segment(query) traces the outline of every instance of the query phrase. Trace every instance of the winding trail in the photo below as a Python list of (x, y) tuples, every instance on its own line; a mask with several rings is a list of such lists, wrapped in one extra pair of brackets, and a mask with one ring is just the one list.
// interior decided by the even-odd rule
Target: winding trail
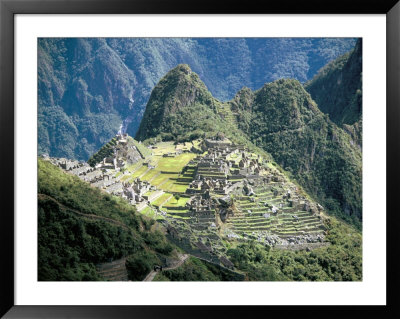
[[(189, 256), (188, 254), (182, 254), (181, 256), (180, 254), (179, 260), (173, 265), (169, 267), (163, 268), (163, 270), (170, 270), (175, 269), (181, 266), (186, 260)], [(153, 270), (147, 275), (143, 281), (153, 281), (158, 272)]]
[(39, 193), (38, 195), (38, 199), (44, 200), (48, 200), (52, 201), (58, 205), (63, 209), (67, 211), (69, 211), (77, 215), (94, 220), (101, 220), (114, 225), (124, 228), (126, 230), (131, 231), (131, 229), (121, 222), (110, 218), (96, 215), (92, 214), (86, 214), (74, 209), (67, 206), (61, 203), (56, 199), (50, 196), (45, 194)]

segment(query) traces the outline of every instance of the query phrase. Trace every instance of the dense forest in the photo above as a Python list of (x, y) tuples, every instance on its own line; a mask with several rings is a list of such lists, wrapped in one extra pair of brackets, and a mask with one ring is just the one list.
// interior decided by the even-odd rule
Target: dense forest
[(352, 125), (361, 119), (362, 113), (362, 40), (358, 39), (355, 48), (323, 67), (313, 78), (305, 84), (305, 88), (316, 102), (322, 112), (329, 114), (331, 120), (340, 126), (344, 124)]
[(305, 88), (317, 103), (321, 111), (329, 115), (330, 119), (345, 130), (351, 137), (353, 142), (362, 148), (362, 39), (359, 38), (354, 49), (341, 56), (324, 67), (315, 75), (313, 79), (305, 83)]
[(361, 234), (350, 227), (338, 221), (334, 218), (330, 218), (328, 225), (328, 230), (327, 241), (331, 243), (329, 246), (315, 249), (311, 251), (303, 250), (294, 251), (290, 250), (270, 249), (255, 242), (243, 243), (234, 248), (230, 249), (228, 252), (232, 261), (238, 269), (246, 272), (249, 280), (264, 281), (357, 281), (362, 280), (362, 243)]

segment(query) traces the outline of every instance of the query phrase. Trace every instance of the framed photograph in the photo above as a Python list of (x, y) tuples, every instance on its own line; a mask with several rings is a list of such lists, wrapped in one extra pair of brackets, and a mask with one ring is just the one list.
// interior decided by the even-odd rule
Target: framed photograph
[(227, 8), (218, 3), (184, 4), (179, 1), (1, 1), (1, 104), (3, 203), (2, 293), (1, 314), (8, 318), (100, 317), (98, 318), (225, 315), (241, 316), (256, 309), (273, 314), (306, 315), (311, 309), (348, 316), (368, 311), (383, 317), (398, 313), (393, 293), (397, 280), (393, 273), (396, 216), (394, 196), (398, 157), (399, 49), (400, 5), (395, 1), (351, 1), (345, 5), (332, 1), (321, 3), (288, 1), (265, 7), (233, 4)]

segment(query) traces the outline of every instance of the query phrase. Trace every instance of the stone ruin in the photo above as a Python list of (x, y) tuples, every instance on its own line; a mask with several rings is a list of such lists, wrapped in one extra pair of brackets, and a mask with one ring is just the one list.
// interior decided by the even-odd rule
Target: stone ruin
[[(295, 225), (310, 217), (296, 213), (302, 211), (317, 216), (324, 209), (321, 205), (311, 202), (299, 194), (297, 188), (292, 184), (286, 183), (285, 177), (276, 170), (268, 167), (261, 157), (252, 155), (242, 146), (235, 145), (225, 139), (220, 141), (207, 139), (201, 145), (202, 149), (209, 152), (203, 156), (199, 155), (188, 163), (195, 167), (192, 181), (189, 185), (184, 196), (190, 197), (183, 209), (187, 209), (187, 218), (183, 222), (189, 225), (192, 232), (210, 238), (215, 237), (217, 242), (222, 223), (231, 225), (231, 221), (242, 218), (244, 227), (250, 227), (252, 219), (260, 218), (271, 226), (271, 230), (244, 231), (230, 226), (224, 228), (226, 238), (240, 240), (254, 239), (271, 246), (300, 245), (307, 243), (323, 242), (323, 233), (303, 233), (301, 231), (283, 236), (280, 232), (280, 224), (275, 224), (276, 219), (290, 219), (290, 223)], [(65, 170), (111, 194), (123, 197), (136, 207), (139, 211), (148, 206), (154, 198), (161, 195), (164, 191), (158, 190), (149, 183), (138, 178), (129, 182), (119, 181), (126, 172), (120, 170), (130, 161), (137, 161), (140, 152), (134, 146), (130, 144), (126, 136), (117, 136), (117, 142), (113, 156), (106, 158), (94, 168), (85, 163), (60, 159), (50, 159)], [(236, 202), (244, 199), (248, 201), (248, 208), (243, 207), (233, 208)], [(164, 216), (169, 223), (174, 221), (174, 217), (167, 216), (167, 212), (158, 207), (158, 213)], [(212, 243), (210, 253), (218, 255), (218, 245)], [(259, 196), (260, 192), (268, 194), (266, 198)], [(176, 156), (176, 153), (172, 153), (166, 156)], [(150, 163), (146, 163), (149, 168), (153, 168)], [(184, 240), (192, 241), (189, 237)], [(184, 233), (185, 229), (179, 228)], [(114, 174), (119, 170), (120, 174)]]

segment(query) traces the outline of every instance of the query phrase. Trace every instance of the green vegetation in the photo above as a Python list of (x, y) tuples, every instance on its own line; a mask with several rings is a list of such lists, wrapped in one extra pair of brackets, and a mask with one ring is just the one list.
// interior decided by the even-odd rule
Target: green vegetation
[(317, 103), (322, 112), (329, 114), (330, 119), (341, 127), (345, 124), (352, 125), (360, 120), (362, 115), (362, 41), (360, 38), (352, 51), (341, 56), (324, 67), (315, 75), (313, 79), (305, 84), (306, 89)]
[(168, 201), (165, 205), (166, 206), (175, 206), (173, 207), (185, 206), (186, 202), (191, 198), (187, 197), (180, 197), (179, 193), (178, 195), (177, 193), (175, 196)]
[[(151, 164), (141, 162), (140, 164), (129, 167), (128, 169), (132, 174), (124, 176), (123, 180), (131, 181), (134, 179), (139, 177), (141, 180), (146, 181), (155, 186), (159, 189), (167, 192), (184, 193), (188, 186), (190, 180), (184, 180), (180, 179), (180, 175), (185, 166), (197, 155), (193, 153), (185, 153), (172, 157), (162, 157), (160, 154), (165, 152), (154, 152), (153, 155), (148, 155), (145, 160), (151, 163)], [(172, 143), (160, 143), (156, 145), (158, 150), (164, 150), (164, 146), (168, 149), (171, 147)], [(158, 203), (162, 203), (161, 199), (166, 198), (163, 195), (160, 200), (156, 200), (154, 205), (158, 206)], [(174, 150), (175, 146), (173, 146)]]
[[(235, 143), (246, 145), (250, 150), (271, 160), (271, 156), (285, 171), (286, 175), (295, 180), (315, 199), (319, 201), (329, 212), (361, 228), (362, 212), (361, 184), (362, 172), (362, 159), (360, 149), (354, 144), (349, 135), (333, 123), (322, 113), (298, 80), (279, 80), (265, 85), (257, 91), (253, 92), (245, 87), (228, 103), (222, 103), (213, 98), (199, 78), (187, 65), (180, 65), (168, 73), (156, 86), (151, 96), (142, 122), (137, 134), (137, 138), (154, 142), (162, 139), (166, 134), (177, 143), (188, 138), (195, 129), (204, 136), (214, 136), (221, 132)], [(167, 177), (171, 180), (164, 184), (165, 180), (164, 176), (159, 176), (152, 182), (166, 191), (181, 192), (185, 191), (185, 186), (172, 188), (172, 176)], [(166, 162), (173, 167), (171, 160), (166, 158)]]
[(43, 198), (39, 198), (38, 223), (38, 244), (39, 248), (38, 259), (38, 281), (76, 281), (101, 280), (94, 265), (98, 263), (120, 258), (124, 256), (132, 254), (139, 250), (143, 249), (141, 241), (129, 231), (123, 228), (101, 220), (95, 221), (71, 213), (68, 209), (64, 209), (56, 202), (50, 199)]
[(168, 270), (158, 273), (154, 279), (154, 281), (230, 281), (235, 280), (233, 276), (229, 272), (221, 270), (221, 268), (217, 266), (194, 257), (190, 257), (183, 265), (176, 269)]
[(81, 181), (75, 176), (65, 173), (48, 162), (38, 159), (38, 255), (38, 277), (40, 281), (69, 280), (103, 280), (98, 275), (95, 268), (96, 264), (129, 256), (128, 261), (128, 272), (131, 280), (141, 280), (143, 275), (142, 269), (148, 269), (149, 263), (155, 261), (149, 257), (157, 254), (170, 255), (173, 248), (160, 231), (153, 229), (154, 220), (145, 217), (137, 213), (134, 208), (125, 201), (119, 198), (105, 194)]
[[(167, 150), (167, 144), (171, 146), (174, 142), (165, 142), (173, 140), (176, 143), (184, 143), (188, 141), (194, 141), (201, 137), (213, 137), (219, 133), (223, 132), (225, 136), (235, 143), (244, 145), (269, 159), (269, 155), (249, 141), (237, 126), (233, 125), (235, 117), (227, 107), (229, 105), (220, 102), (214, 98), (200, 79), (197, 74), (191, 71), (188, 65), (179, 65), (166, 74), (155, 87), (147, 105), (143, 119), (136, 135), (136, 139), (144, 141), (145, 144), (153, 144), (163, 142), (155, 153), (160, 155), (160, 148), (164, 153), (176, 151), (173, 149)], [(169, 158), (165, 161), (170, 163)], [(227, 123), (227, 120), (232, 122)]]
[(133, 139), (132, 140), (133, 142), (136, 147), (142, 155), (142, 156), (147, 157), (151, 155), (151, 150), (146, 147), (143, 143), (139, 143), (139, 142)]
[(144, 250), (128, 258), (126, 264), (128, 272), (129, 279), (135, 281), (140, 281), (144, 279), (148, 273), (152, 270), (154, 266), (160, 263), (159, 259), (155, 253), (148, 251)]
[[(222, 256), (229, 258), (246, 280), (279, 281), (353, 281), (362, 280), (362, 242), (361, 238), (362, 202), (362, 159), (360, 146), (362, 141), (361, 99), (361, 46), (359, 42), (353, 51), (328, 65), (306, 86), (318, 102), (338, 125), (322, 112), (298, 80), (282, 79), (266, 84), (256, 92), (244, 87), (229, 102), (222, 102), (213, 97), (199, 77), (188, 65), (178, 65), (162, 78), (152, 92), (137, 134), (140, 143), (130, 138), (122, 143), (131, 151), (129, 164), (118, 172), (111, 170), (114, 177), (128, 183), (138, 178), (153, 185), (145, 195), (151, 202), (143, 202), (140, 214), (125, 200), (104, 193), (40, 159), (38, 163), (39, 249), (39, 280), (102, 280), (96, 270), (96, 264), (124, 258), (130, 280), (142, 280), (152, 269), (153, 265), (165, 263), (166, 257), (173, 255), (174, 246), (164, 236), (165, 229), (155, 221), (161, 219), (171, 239), (192, 254), (219, 256), (224, 265), (232, 266)], [(123, 93), (119, 100), (112, 88), (97, 88), (108, 93), (107, 101), (87, 90), (90, 79), (81, 75), (73, 79), (73, 89), (67, 88), (62, 100), (64, 108), (40, 106), (39, 118), (42, 122), (48, 115), (50, 126), (59, 121), (68, 134), (61, 136), (66, 145), (61, 152), (93, 155), (88, 161), (91, 166), (114, 153), (115, 137), (94, 153), (94, 147), (102, 131), (96, 126), (108, 121), (108, 129), (127, 115), (123, 110), (128, 103), (130, 108), (136, 93), (129, 88), (137, 79), (124, 69), (124, 63), (129, 63), (129, 54), (120, 61), (107, 47), (116, 44), (102, 39), (99, 60), (88, 62), (89, 75), (95, 63), (104, 63), (109, 59), (114, 62), (110, 78)], [(232, 195), (226, 211), (210, 205), (204, 216), (195, 215), (185, 207), (188, 200), (185, 190), (193, 179), (198, 155), (205, 152), (203, 138), (214, 137), (225, 138), (248, 148), (248, 157), (256, 160), (259, 154), (267, 161), (262, 164), (276, 171), (269, 175), (273, 180), (267, 188), (253, 183), (251, 196)], [(189, 258), (181, 267), (158, 274), (155, 280), (166, 281), (192, 280), (197, 281), (236, 280), (233, 272), (197, 258)], [(304, 251), (290, 245), (287, 249), (271, 248), (262, 244), (271, 240), (265, 237), (266, 231), (284, 238), (309, 234), (321, 236), (327, 230), (325, 239), (331, 244), (308, 245)], [(39, 124), (39, 139), (46, 144), (39, 147), (41, 153), (58, 137)], [(332, 217), (318, 216), (323, 208), (302, 201), (303, 197), (319, 201)], [(199, 168), (198, 172), (204, 176), (215, 177), (226, 176), (222, 171)], [(292, 190), (298, 186), (300, 202), (287, 200), (289, 184)], [(51, 59), (43, 52), (42, 61), (51, 71)], [(80, 131), (85, 132), (82, 144), (73, 146)], [(238, 164), (241, 159), (241, 152), (228, 158)], [(121, 146), (117, 153), (125, 160), (128, 156)], [(270, 215), (273, 204), (279, 207), (279, 214)], [(93, 118), (94, 127), (87, 128), (85, 120)], [(357, 230), (338, 220), (332, 215), (351, 223)], [(243, 176), (235, 174), (235, 181), (243, 181)], [(223, 202), (221, 191), (214, 198)], [(120, 105), (111, 106), (113, 96)], [(227, 79), (228, 83), (236, 85), (237, 80)], [(62, 57), (59, 62), (64, 69), (65, 63)], [(79, 43), (88, 50), (86, 41)], [(102, 115), (105, 108), (110, 115)], [(278, 171), (296, 185), (290, 183)], [(83, 94), (74, 94), (75, 89)], [(238, 167), (233, 165), (231, 173)]]
[(185, 166), (187, 165), (189, 161), (195, 157), (196, 155), (192, 153), (184, 153), (171, 158), (160, 158), (158, 161), (156, 169), (163, 172), (180, 173), (184, 167)]
[(361, 196), (362, 162), (361, 152), (356, 145), (352, 145), (349, 135), (339, 128), (320, 112), (311, 98), (298, 81), (294, 80), (280, 80), (266, 85), (254, 94), (254, 102), (252, 106), (252, 123), (247, 133), (251, 140), (256, 142), (258, 146), (270, 152), (277, 163), (292, 175), (305, 190), (323, 204), (330, 213), (354, 223), (357, 227), (361, 227), (360, 222), (362, 218), (362, 200)]
[(163, 194), (154, 201), (150, 203), (153, 204), (151, 205), (158, 207), (165, 202), (169, 200), (172, 196), (173, 195), (169, 193), (165, 193)]
[(328, 226), (328, 234), (326, 239), (332, 244), (325, 247), (317, 248), (311, 251), (304, 250), (290, 251), (292, 250), (270, 249), (253, 242), (240, 244), (235, 248), (228, 249), (228, 255), (237, 268), (247, 273), (249, 280), (308, 281), (362, 281), (362, 242), (360, 233), (331, 217)]
[(132, 137), (139, 126), (146, 104), (155, 85), (168, 71), (180, 63), (189, 63), (200, 76), (215, 97), (227, 102), (244, 85), (256, 90), (266, 82), (281, 78), (294, 77), (304, 82), (311, 78), (323, 65), (354, 47), (355, 39), (347, 38), (153, 38), (39, 38), (38, 43), (38, 130), (39, 154), (46, 153), (52, 156), (86, 160), (115, 135), (124, 119), (129, 119), (128, 132)]
[[(167, 76), (163, 77), (153, 90), (140, 126), (136, 136), (137, 139), (142, 140), (153, 137), (158, 137), (164, 141), (175, 140), (182, 142), (196, 139), (205, 133), (214, 129), (210, 122), (217, 118), (212, 109), (215, 108), (216, 101), (196, 73), (192, 72), (188, 65), (179, 65), (168, 73)], [(192, 135), (194, 130), (198, 130), (199, 134)]]
[(112, 146), (116, 145), (116, 138), (114, 137), (106, 144), (101, 147), (98, 152), (97, 152), (89, 158), (88, 163), (90, 165), (93, 167), (98, 163), (102, 161), (103, 159), (112, 155), (113, 155), (113, 151)]

